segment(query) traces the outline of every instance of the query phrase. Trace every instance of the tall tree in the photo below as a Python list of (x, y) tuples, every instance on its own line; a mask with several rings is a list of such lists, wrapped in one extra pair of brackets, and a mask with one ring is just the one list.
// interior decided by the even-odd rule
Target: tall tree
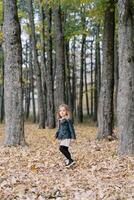
[(72, 73), (72, 98), (73, 96), (72, 103), (72, 112), (74, 112), (75, 110), (75, 114), (76, 116), (76, 87), (77, 83), (76, 76), (76, 38), (75, 36), (72, 42), (72, 64), (73, 68)]
[(88, 90), (87, 76), (87, 69), (86, 56), (86, 48), (85, 50), (85, 62), (84, 66), (85, 64), (84, 68), (84, 72), (85, 86), (85, 94), (86, 104), (87, 116), (90, 116), (89, 109), (89, 103)]
[(46, 85), (47, 84), (46, 79), (47, 78), (46, 73), (46, 47), (45, 32), (45, 18), (46, 18), (43, 5), (42, 0), (40, 0), (40, 12), (41, 24), (40, 28), (41, 26), (40, 30), (41, 28), (40, 35), (41, 51), (41, 65), (40, 63), (41, 70), (42, 84), (43, 100), (45, 115), (45, 121), (47, 121), (47, 100)]
[(28, 7), (29, 19), (31, 30), (32, 44), (33, 56), (34, 64), (36, 75), (37, 90), (38, 94), (38, 105), (39, 121), (39, 128), (45, 128), (45, 116), (43, 100), (42, 84), (41, 75), (41, 71), (38, 60), (38, 55), (36, 45), (37, 44), (35, 32), (34, 16), (33, 7), (33, 2), (34, 1), (30, 0), (26, 3), (28, 3)]
[[(79, 93), (78, 108), (78, 120), (79, 122), (83, 122), (83, 76), (85, 61), (85, 56), (86, 50), (85, 46), (86, 42), (86, 35), (84, 32), (82, 35), (81, 53), (80, 69), (80, 80)], [(86, 7), (81, 7), (81, 18), (83, 30), (85, 30), (86, 26), (85, 28), (86, 24), (86, 19), (84, 14), (85, 8)]]
[(16, 1), (14, 0), (4, 0), (4, 32), (3, 30), (4, 36), (4, 60), (5, 67), (4, 80), (4, 88), (5, 94), (4, 92), (5, 108), (5, 134), (6, 132), (5, 143), (7, 145), (25, 145), (24, 130), (23, 110), (22, 93), (22, 51), (20, 35), (21, 33), (20, 26), (18, 18), (17, 8)]
[[(30, 84), (29, 75), (28, 60), (28, 43), (26, 40), (25, 49), (25, 60), (24, 58), (23, 64), (25, 64), (25, 70), (24, 68), (23, 72), (24, 70), (23, 75), (25, 81), (23, 82), (26, 82), (22, 85), (24, 85), (23, 88), (23, 96), (24, 100), (23, 101), (25, 100), (25, 110), (24, 110), (26, 121), (29, 117), (30, 109), (30, 91), (31, 93), (30, 88)], [(24, 97), (25, 95), (25, 99)]]
[(2, 44), (0, 44), (0, 121), (1, 123), (4, 119), (4, 58)]
[(118, 48), (118, 44), (117, 37), (115, 34), (115, 38), (114, 53), (114, 125), (117, 126), (117, 99), (118, 87), (119, 73), (118, 69), (119, 61)]
[(95, 41), (91, 40), (90, 42), (91, 44), (90, 48), (91, 46), (91, 59), (90, 57), (91, 63), (91, 72), (90, 70), (91, 78), (91, 85), (90, 83), (91, 86), (91, 90), (90, 88), (91, 94), (91, 117), (93, 117), (94, 104), (92, 103), (94, 103), (93, 100), (94, 99), (93, 94), (93, 42)]
[(47, 57), (46, 74), (46, 80), (47, 96), (47, 126), (50, 128), (54, 128), (55, 124), (54, 109), (54, 80), (53, 73), (53, 56), (52, 52), (53, 48), (52, 37), (52, 9), (50, 8), (48, 8), (46, 12), (47, 24)]
[(86, 35), (84, 34), (82, 35), (82, 39), (81, 54), (81, 59), (80, 74), (80, 81), (79, 90), (79, 94), (78, 109), (78, 120), (79, 122), (83, 122), (83, 74), (84, 70), (85, 58), (85, 49)]
[(94, 120), (97, 121), (97, 117), (98, 103), (99, 95), (100, 91), (101, 79), (101, 61), (100, 56), (101, 58), (100, 51), (100, 40), (99, 42), (100, 38), (99, 34), (100, 32), (100, 26), (97, 26), (96, 29), (95, 47), (95, 90), (94, 105), (95, 106), (94, 113)]
[(32, 43), (31, 34), (29, 37), (29, 67), (30, 73), (29, 71), (30, 77), (30, 84), (32, 96), (31, 99), (32, 97), (32, 109), (33, 113), (32, 120), (34, 124), (36, 121), (36, 108), (35, 101), (35, 97), (34, 90), (35, 92), (34, 87), (34, 74), (33, 70), (34, 72), (33, 68), (32, 59), (33, 61), (32, 56)]
[(122, 154), (133, 154), (134, 156), (134, 42), (133, 38), (134, 22), (134, 4), (132, 0), (119, 0), (118, 2), (119, 16), (119, 30), (118, 34), (119, 40), (119, 76), (118, 97), (118, 101), (117, 105), (118, 109), (118, 125), (120, 138), (119, 141), (119, 153)]
[(114, 2), (113, 0), (109, 0), (107, 5), (106, 6), (104, 21), (104, 25), (103, 42), (103, 64), (102, 73), (101, 86), (99, 99), (98, 112), (98, 131), (97, 138), (100, 139), (104, 138), (110, 135), (112, 135), (113, 123), (113, 94), (114, 74), (114, 30), (115, 26), (114, 11)]
[(56, 87), (55, 92), (55, 106), (57, 107), (59, 104), (64, 103), (65, 99), (65, 66), (65, 62), (64, 45), (64, 35), (62, 25), (61, 7), (57, 2), (54, 7), (54, 14), (55, 32), (55, 37), (56, 55), (56, 79), (55, 83)]
[(67, 95), (66, 93), (67, 97), (67, 102), (71, 110), (72, 111), (73, 111), (72, 106), (73, 108), (72, 103), (73, 103), (72, 98), (73, 100), (72, 95), (72, 88), (71, 83), (71, 79), (70, 75), (71, 77), (70, 62), (70, 57), (69, 53), (70, 55), (69, 48), (69, 42), (67, 39), (65, 42), (65, 52), (66, 56), (65, 54), (66, 60), (66, 87), (67, 93), (66, 91)]

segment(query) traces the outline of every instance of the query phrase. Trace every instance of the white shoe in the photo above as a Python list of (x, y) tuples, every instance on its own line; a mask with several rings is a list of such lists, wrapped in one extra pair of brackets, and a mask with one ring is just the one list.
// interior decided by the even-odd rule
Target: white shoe
[(68, 168), (75, 164), (75, 161), (73, 160), (69, 160), (68, 164), (65, 166)]

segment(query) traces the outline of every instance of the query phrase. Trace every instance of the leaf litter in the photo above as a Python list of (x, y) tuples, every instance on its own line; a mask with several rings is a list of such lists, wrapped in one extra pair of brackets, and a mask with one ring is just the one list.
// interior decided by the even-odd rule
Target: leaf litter
[[(65, 168), (64, 158), (59, 151), (58, 144), (54, 139), (55, 129), (38, 129), (38, 126), (33, 124), (25, 124), (25, 135), (28, 146), (24, 147), (7, 147), (1, 146), (0, 151), (0, 200), (46, 200), (50, 199), (63, 200), (134, 200), (134, 158), (126, 156), (118, 156), (117, 152), (118, 140), (114, 140), (110, 141), (106, 140), (99, 141), (95, 140), (95, 135), (98, 130), (94, 127), (90, 127), (87, 125), (76, 125), (77, 140), (70, 148), (71, 153), (76, 161), (75, 165), (69, 169)], [(4, 125), (0, 125), (0, 142), (2, 143), (4, 136)]]

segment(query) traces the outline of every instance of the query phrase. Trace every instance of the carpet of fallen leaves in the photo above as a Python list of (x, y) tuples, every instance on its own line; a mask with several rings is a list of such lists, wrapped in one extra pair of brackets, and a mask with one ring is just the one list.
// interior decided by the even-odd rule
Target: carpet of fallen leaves
[[(8, 147), (0, 146), (0, 200), (45, 200), (49, 199), (64, 200), (134, 200), (134, 158), (130, 157), (118, 157), (117, 152), (118, 140), (108, 141), (105, 140), (101, 141), (95, 141), (96, 128), (85, 125), (76, 125), (77, 141), (69, 148), (76, 162), (75, 166), (68, 169), (65, 168), (64, 159), (58, 149), (58, 145), (54, 138), (55, 130), (49, 129), (42, 130), (38, 129), (38, 125), (26, 124), (25, 129), (26, 140), (29, 146), (25, 147)], [(0, 142), (2, 143), (4, 135), (4, 125), (0, 125)]]

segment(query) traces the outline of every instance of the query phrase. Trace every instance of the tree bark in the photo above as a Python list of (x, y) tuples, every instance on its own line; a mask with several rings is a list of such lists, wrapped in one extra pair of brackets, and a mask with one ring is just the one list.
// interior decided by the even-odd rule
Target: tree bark
[(55, 31), (55, 37), (56, 55), (56, 69), (55, 86), (55, 104), (56, 108), (61, 104), (65, 102), (65, 63), (64, 46), (64, 36), (62, 26), (61, 12), (61, 8), (60, 5), (55, 5), (54, 12)]
[[(84, 71), (85, 59), (85, 53), (86, 47), (85, 49), (86, 39), (86, 35), (84, 32), (82, 35), (81, 54), (80, 69), (80, 81), (79, 90), (78, 105), (78, 122), (82, 123), (83, 121), (83, 75)], [(81, 6), (81, 20), (83, 31), (87, 30), (86, 29), (86, 19), (84, 14), (85, 12), (85, 8), (82, 4)]]
[(66, 57), (65, 55), (66, 59), (66, 91), (67, 95), (66, 93), (67, 99), (67, 103), (69, 106), (71, 110), (71, 113), (73, 111), (72, 108), (72, 98), (73, 100), (72, 95), (72, 90), (71, 83), (70, 72), (71, 74), (70, 66), (69, 51), (69, 41), (66, 40), (65, 43), (65, 53)]
[(95, 106), (94, 113), (94, 121), (97, 121), (97, 117), (98, 103), (100, 91), (101, 79), (101, 66), (100, 51), (100, 45), (99, 38), (100, 40), (99, 34), (100, 30), (98, 29), (100, 29), (98, 25), (97, 27), (96, 34), (95, 49), (95, 91), (94, 106)]
[(114, 53), (115, 56), (113, 57), (115, 58), (114, 61), (114, 126), (117, 126), (117, 100), (118, 86), (119, 75), (119, 71), (118, 66), (119, 68), (118, 64), (119, 66), (119, 61), (118, 48), (118, 44), (117, 37), (115, 37)]
[[(86, 111), (87, 111), (87, 116), (90, 116), (90, 113), (89, 113), (89, 97), (88, 97), (88, 83), (87, 83), (87, 64), (86, 64), (86, 59), (85, 59), (84, 68), (85, 70), (84, 70), (84, 78), (85, 78), (85, 98), (86, 98)], [(85, 56), (86, 56), (86, 52), (85, 52)], [(85, 50), (86, 51), (86, 50)]]
[(29, 36), (29, 63), (30, 77), (30, 86), (32, 97), (32, 109), (33, 113), (32, 118), (33, 123), (37, 122), (36, 121), (36, 109), (35, 102), (34, 87), (34, 79), (33, 74), (34, 76), (33, 69), (32, 59), (33, 61), (32, 56), (32, 43), (31, 36)]
[(134, 22), (134, 4), (132, 0), (119, 0), (118, 2), (119, 16), (119, 30), (118, 34), (119, 38), (119, 76), (118, 97), (117, 105), (118, 109), (118, 118), (119, 138), (119, 154), (121, 154), (134, 155), (134, 42), (133, 38)]
[(29, 0), (28, 2), (29, 14), (29, 18), (31, 30), (32, 44), (33, 56), (34, 64), (36, 75), (36, 81), (38, 96), (38, 106), (39, 122), (39, 128), (45, 128), (45, 117), (43, 101), (42, 83), (41, 76), (41, 72), (38, 60), (38, 57), (36, 45), (36, 38), (35, 31), (34, 16), (33, 9), (32, 0)]
[(93, 98), (94, 100), (93, 95), (93, 40), (90, 42), (91, 44), (90, 48), (91, 46), (91, 82), (90, 87), (91, 85), (91, 91), (90, 89), (91, 93), (91, 117), (93, 117), (94, 105), (94, 103)]
[(24, 73), (25, 71), (24, 78), (26, 81), (25, 85), (24, 85), (25, 87), (23, 88), (24, 92), (23, 92), (25, 96), (25, 116), (26, 120), (28, 120), (30, 111), (30, 84), (29, 75), (28, 60), (28, 44), (26, 40), (26, 44), (25, 59), (25, 68), (26, 66)]
[(53, 80), (53, 62), (52, 49), (53, 51), (52, 42), (52, 11), (50, 7), (47, 12), (46, 10), (47, 20), (47, 58), (46, 75), (46, 80), (47, 96), (47, 126), (50, 128), (54, 128), (55, 126), (55, 119), (54, 115), (55, 111), (54, 106), (54, 85)]
[(3, 122), (4, 118), (4, 113), (5, 115), (4, 110), (4, 57), (3, 52), (4, 54), (3, 49), (1, 44), (0, 49), (0, 54), (1, 58), (0, 62), (1, 70), (1, 77), (0, 92), (0, 122)]
[(78, 122), (83, 122), (83, 73), (84, 69), (85, 57), (85, 49), (86, 35), (84, 34), (82, 35), (82, 39), (81, 54), (81, 59), (80, 74), (80, 79), (79, 94), (78, 109)]
[(72, 103), (72, 114), (75, 110), (75, 117), (76, 115), (76, 87), (77, 83), (76, 74), (76, 38), (75, 36), (73, 40), (72, 51), (72, 63), (73, 67), (72, 78), (72, 98), (73, 96)]
[(4, 88), (5, 94), (4, 92), (5, 110), (5, 145), (25, 145), (24, 130), (23, 110), (22, 93), (22, 51), (20, 34), (21, 34), (20, 26), (18, 18), (16, 1), (14, 0), (4, 0), (4, 32), (3, 30), (4, 36), (4, 64), (5, 68), (4, 75)]
[(114, 15), (114, 4), (113, 0), (109, 0), (109, 4), (107, 5), (105, 13), (104, 26), (103, 45), (103, 65), (102, 72), (101, 87), (99, 100), (98, 111), (98, 131), (97, 138), (100, 139), (106, 138), (107, 136), (112, 135), (113, 131), (113, 95), (114, 75), (114, 31), (115, 25), (114, 20), (115, 22)]
[(41, 26), (41, 31), (40, 35), (41, 39), (41, 68), (42, 86), (43, 104), (44, 106), (45, 122), (47, 126), (47, 115), (48, 117), (47, 112), (47, 98), (46, 83), (47, 85), (46, 80), (46, 55), (45, 57), (46, 53), (46, 47), (45, 32), (45, 21), (46, 17), (44, 9), (41, 0), (40, 3), (40, 10)]

